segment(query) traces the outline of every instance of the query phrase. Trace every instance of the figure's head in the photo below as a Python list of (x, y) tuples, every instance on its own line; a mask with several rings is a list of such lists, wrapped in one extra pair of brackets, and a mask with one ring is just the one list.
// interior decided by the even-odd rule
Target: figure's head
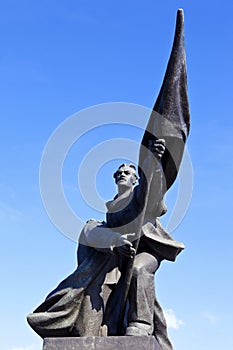
[(120, 186), (128, 188), (133, 187), (136, 182), (137, 182), (138, 178), (136, 172), (136, 167), (132, 164), (121, 164), (118, 169), (113, 175), (113, 176), (118, 187)]

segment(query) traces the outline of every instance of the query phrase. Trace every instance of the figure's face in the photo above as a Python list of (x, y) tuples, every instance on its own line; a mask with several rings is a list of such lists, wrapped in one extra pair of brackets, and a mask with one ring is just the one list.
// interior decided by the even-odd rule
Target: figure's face
[(118, 169), (118, 170), (116, 173), (115, 181), (116, 181), (117, 186), (122, 186), (130, 188), (131, 187), (135, 184), (136, 180), (135, 176), (135, 172), (134, 169), (126, 165)]

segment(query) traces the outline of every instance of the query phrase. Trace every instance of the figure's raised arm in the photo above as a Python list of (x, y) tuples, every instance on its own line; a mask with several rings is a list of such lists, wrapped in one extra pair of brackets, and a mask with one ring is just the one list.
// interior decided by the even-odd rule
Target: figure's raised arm
[[(147, 196), (146, 205), (146, 215), (154, 217), (162, 215), (161, 203), (164, 195), (166, 191), (165, 180), (162, 166), (161, 161), (163, 155), (165, 151), (165, 139), (157, 139), (153, 140), (151, 139), (148, 143), (147, 153), (141, 166), (141, 176), (139, 181), (139, 185), (137, 191), (137, 200), (140, 205), (144, 205), (146, 196)], [(150, 187), (147, 195), (148, 187), (148, 183), (150, 183)]]

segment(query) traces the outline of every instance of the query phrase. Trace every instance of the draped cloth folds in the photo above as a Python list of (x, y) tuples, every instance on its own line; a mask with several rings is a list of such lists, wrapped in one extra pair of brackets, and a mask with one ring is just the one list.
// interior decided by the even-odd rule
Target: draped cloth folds
[[(76, 329), (78, 317), (80, 317), (80, 313), (85, 296), (89, 288), (95, 283), (96, 294), (100, 292), (97, 287), (102, 285), (106, 274), (112, 264), (111, 257), (110, 255), (100, 253), (89, 248), (90, 252), (84, 261), (79, 265), (75, 271), (61, 282), (56, 289), (52, 291), (41, 305), (32, 313), (28, 315), (27, 319), (30, 325), (42, 338), (49, 337), (81, 336), (84, 328), (83, 322), (79, 322), (80, 329)], [(102, 306), (99, 302), (90, 296), (89, 300), (90, 304), (90, 309), (96, 309), (97, 313)], [(98, 336), (101, 323), (96, 325), (96, 329), (94, 332)], [(100, 317), (102, 316), (100, 312)]]

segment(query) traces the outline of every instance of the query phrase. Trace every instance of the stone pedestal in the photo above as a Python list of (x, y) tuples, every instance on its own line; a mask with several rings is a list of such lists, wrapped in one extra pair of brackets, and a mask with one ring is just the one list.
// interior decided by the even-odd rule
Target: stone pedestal
[(110, 336), (108, 337), (88, 337), (72, 338), (74, 337), (66, 338), (45, 338), (43, 345), (43, 350), (162, 350), (153, 336), (124, 336), (120, 337), (116, 336)]

